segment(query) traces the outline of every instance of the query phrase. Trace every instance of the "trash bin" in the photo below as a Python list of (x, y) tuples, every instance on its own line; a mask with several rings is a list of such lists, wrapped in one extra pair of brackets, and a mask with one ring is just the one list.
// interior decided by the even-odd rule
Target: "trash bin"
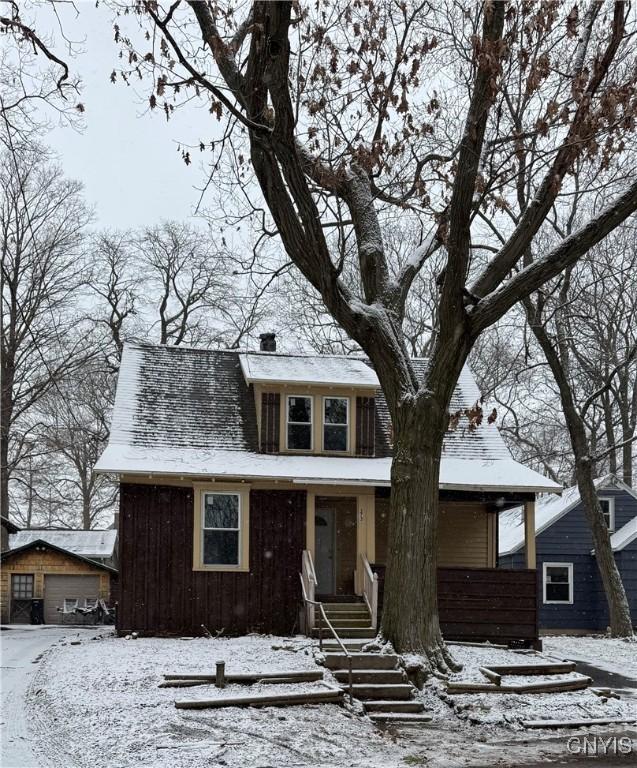
[(31, 603), (31, 611), (30, 618), (31, 624), (36, 625), (44, 624), (44, 612), (43, 599), (39, 598), (37, 599), (33, 599)]

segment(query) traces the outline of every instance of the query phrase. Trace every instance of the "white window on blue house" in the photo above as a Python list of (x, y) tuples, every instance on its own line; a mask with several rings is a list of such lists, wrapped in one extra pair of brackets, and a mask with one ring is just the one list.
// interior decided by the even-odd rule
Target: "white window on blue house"
[(609, 531), (612, 532), (615, 530), (615, 520), (614, 497), (600, 497), (599, 502)]
[(573, 563), (543, 563), (543, 602), (546, 604), (573, 604)]

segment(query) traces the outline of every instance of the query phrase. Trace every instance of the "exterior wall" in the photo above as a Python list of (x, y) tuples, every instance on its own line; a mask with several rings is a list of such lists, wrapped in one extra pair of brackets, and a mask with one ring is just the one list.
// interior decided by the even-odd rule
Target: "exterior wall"
[(12, 573), (29, 574), (34, 574), (34, 598), (44, 598), (44, 574), (71, 575), (100, 575), (100, 598), (108, 602), (110, 598), (111, 578), (112, 574), (53, 550), (32, 549), (20, 554), (14, 555), (3, 561), (0, 576), (1, 620), (4, 624), (10, 621), (11, 579)]
[[(595, 558), (591, 553), (593, 546), (592, 537), (581, 503), (536, 537), (537, 565), (540, 580), (539, 597), (539, 620), (541, 629), (587, 630), (604, 631), (608, 624), (608, 614), (606, 600)], [(542, 576), (544, 562), (573, 563), (573, 604), (543, 604)], [(622, 552), (616, 554), (617, 562), (629, 599), (634, 623), (637, 623), (637, 548), (628, 547)], [(615, 497), (615, 531), (637, 516), (637, 500), (621, 489), (608, 488), (598, 492), (601, 497)], [(524, 552), (523, 548), (512, 555), (500, 558), (500, 566), (504, 568), (525, 568)]]
[(302, 552), (305, 547), (306, 491), (300, 490), (250, 490), (249, 572), (193, 571), (193, 540), (194, 508), (192, 487), (174, 485), (122, 484), (120, 488), (120, 568), (118, 630), (171, 635), (202, 635), (202, 624), (211, 632), (223, 630), (225, 634), (237, 634), (254, 631), (288, 634), (296, 628), (300, 599), (299, 576)]
[[(440, 567), (495, 567), (496, 538), (496, 514), (488, 512), (486, 505), (475, 502), (449, 502), (445, 501), (441, 503), (438, 539), (438, 563)], [(376, 564), (386, 564), (389, 511), (389, 497), (376, 495)]]

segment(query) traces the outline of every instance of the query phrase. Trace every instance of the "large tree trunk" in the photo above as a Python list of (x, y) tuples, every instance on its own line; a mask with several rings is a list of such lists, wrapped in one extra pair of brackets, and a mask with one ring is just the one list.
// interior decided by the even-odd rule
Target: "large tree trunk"
[(591, 533), (595, 550), (595, 556), (607, 599), (611, 633), (613, 637), (633, 637), (630, 610), (624, 586), (611, 548), (609, 531), (598, 500), (594, 482), (594, 468), (590, 456), (591, 452), (585, 424), (576, 406), (568, 378), (558, 354), (545, 328), (534, 314), (534, 310), (527, 300), (525, 306), (531, 327), (543, 351), (558, 387), (575, 460), (575, 475)]

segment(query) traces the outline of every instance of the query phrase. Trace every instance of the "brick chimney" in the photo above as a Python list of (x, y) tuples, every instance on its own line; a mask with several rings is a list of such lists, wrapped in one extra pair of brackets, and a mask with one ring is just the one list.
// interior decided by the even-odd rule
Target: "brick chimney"
[(272, 332), (269, 332), (260, 334), (260, 350), (266, 352), (275, 352), (277, 347), (276, 346), (276, 334)]

